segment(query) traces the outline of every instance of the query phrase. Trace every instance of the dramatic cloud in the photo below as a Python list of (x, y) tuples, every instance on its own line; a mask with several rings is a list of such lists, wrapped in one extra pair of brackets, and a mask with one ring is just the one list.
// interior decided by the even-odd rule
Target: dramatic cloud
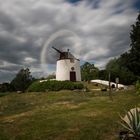
[[(122, 53), (129, 49), (130, 40), (129, 38), (130, 26), (134, 23), (137, 16), (138, 7), (136, 7), (137, 0), (112, 0), (114, 1), (107, 0), (19, 0), (5, 0), (4, 2), (0, 0), (0, 82), (9, 81), (14, 77), (16, 72), (20, 69), (26, 67), (30, 68), (34, 76), (40, 77), (45, 75), (48, 73), (55, 71), (55, 66), (54, 66), (57, 56), (55, 52), (50, 46), (54, 46), (62, 50), (70, 49), (75, 55), (79, 57), (82, 62), (87, 61), (93, 62), (97, 67), (103, 68), (108, 61), (110, 59), (118, 56)], [(47, 48), (46, 55), (47, 63), (49, 64), (47, 69), (43, 70), (41, 66), (40, 58), (41, 52), (46, 41), (53, 35), (61, 30), (68, 30), (70, 33), (65, 33), (51, 41)], [(45, 69), (47, 67), (43, 64)]]

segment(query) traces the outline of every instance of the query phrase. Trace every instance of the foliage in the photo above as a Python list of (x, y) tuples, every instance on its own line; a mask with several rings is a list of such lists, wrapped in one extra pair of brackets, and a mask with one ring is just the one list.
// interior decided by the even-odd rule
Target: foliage
[(12, 85), (8, 83), (3, 83), (1, 84), (0, 85), (0, 92), (4, 92), (13, 91), (13, 89), (14, 89)]
[(105, 68), (105, 70), (100, 70), (98, 76), (99, 79), (104, 80), (108, 80), (108, 72)]
[(84, 87), (82, 83), (75, 82), (74, 84), (74, 82), (66, 81), (59, 81), (51, 80), (53, 81), (48, 80), (48, 81), (41, 82), (37, 81), (31, 84), (28, 89), (29, 92), (39, 92), (48, 91), (52, 91), (67, 90), (81, 89), (85, 88)]
[(140, 138), (140, 112), (139, 112), (140, 110), (137, 108), (133, 108), (135, 109), (132, 109), (128, 112), (124, 118), (121, 116), (121, 122), (122, 120), (121, 124), (128, 132), (126, 136), (127, 138), (131, 137), (139, 140)]
[(111, 77), (111, 81), (115, 82), (116, 77), (120, 77), (119, 78), (120, 83), (128, 85), (133, 83), (136, 79), (135, 75), (127, 68), (126, 69), (125, 65), (122, 65), (122, 60), (120, 58), (116, 59), (116, 58), (111, 60), (107, 63), (106, 67), (106, 71), (109, 73), (110, 71)]
[(128, 68), (134, 73), (138, 76), (140, 76), (140, 71), (139, 73), (140, 69), (140, 12), (137, 18), (136, 23), (132, 25), (132, 29), (130, 34), (131, 42), (131, 48), (129, 54)]
[(34, 80), (30, 73), (30, 71), (27, 67), (26, 69), (21, 69), (17, 74), (15, 78), (11, 81), (11, 85), (13, 86), (15, 91), (23, 91), (24, 92), (33, 81)]
[(140, 12), (137, 18), (136, 23), (131, 26), (132, 28), (130, 34), (131, 43), (131, 47), (129, 51), (122, 54), (119, 58), (115, 59), (113, 59), (106, 65), (107, 71), (111, 71), (113, 79), (110, 80), (114, 80), (116, 76), (119, 76), (121, 83), (126, 84), (133, 84), (133, 82), (137, 80), (140, 76), (140, 44)]
[(137, 81), (136, 84), (136, 90), (139, 95), (140, 95), (140, 81)]
[(89, 62), (85, 62), (81, 67), (81, 72), (82, 80), (87, 81), (95, 79), (97, 79), (99, 70), (97, 70), (99, 69), (95, 67), (94, 64), (90, 64)]

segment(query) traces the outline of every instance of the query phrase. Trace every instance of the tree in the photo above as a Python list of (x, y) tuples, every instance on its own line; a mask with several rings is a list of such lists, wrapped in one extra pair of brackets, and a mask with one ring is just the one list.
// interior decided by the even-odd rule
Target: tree
[(98, 78), (102, 80), (108, 80), (108, 73), (106, 69), (102, 69), (104, 70), (99, 70), (99, 74), (98, 75), (99, 77)]
[(136, 23), (132, 25), (132, 29), (130, 33), (131, 44), (131, 48), (129, 54), (129, 58), (130, 58), (128, 62), (128, 67), (135, 75), (140, 76), (140, 14), (139, 12), (137, 19), (136, 18)]
[(7, 83), (4, 83), (0, 84), (0, 92), (6, 92), (13, 91), (13, 88), (11, 84)]
[(82, 80), (88, 81), (94, 79), (96, 79), (98, 76), (98, 72), (99, 72), (98, 68), (95, 67), (94, 64), (90, 64), (89, 62), (85, 62), (81, 67), (81, 72)]
[(130, 50), (124, 53), (118, 58), (112, 59), (111, 62), (110, 60), (106, 66), (106, 70), (109, 72), (111, 72), (111, 80), (114, 81), (115, 81), (115, 77), (119, 77), (120, 78), (120, 82), (124, 84), (131, 84), (135, 81), (139, 79), (140, 79), (140, 12), (136, 20), (136, 23), (131, 26), (132, 28), (131, 32), (130, 33), (131, 44), (129, 45), (131, 46)]
[(111, 81), (115, 82), (115, 80), (118, 76), (119, 78), (120, 83), (128, 85), (133, 83), (136, 79), (135, 75), (124, 65), (122, 64), (126, 61), (124, 60), (120, 57), (121, 58), (116, 59), (116, 58), (111, 60), (107, 63), (106, 68), (107, 73), (109, 73), (110, 71), (111, 77)]
[(17, 74), (15, 78), (11, 81), (11, 85), (13, 86), (16, 91), (20, 91), (24, 92), (32, 82), (34, 79), (31, 75), (30, 71), (27, 67), (26, 69), (21, 69)]

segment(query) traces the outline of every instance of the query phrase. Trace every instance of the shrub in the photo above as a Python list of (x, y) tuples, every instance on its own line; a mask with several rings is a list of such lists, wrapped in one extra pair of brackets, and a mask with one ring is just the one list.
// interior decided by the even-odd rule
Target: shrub
[(56, 80), (52, 81), (48, 80), (48, 81), (41, 82), (37, 81), (31, 84), (28, 89), (29, 92), (45, 92), (46, 90), (51, 91), (67, 90), (82, 89), (84, 88), (83, 84), (78, 82), (62, 81), (54, 81)]
[(107, 88), (101, 88), (101, 91), (107, 91)]
[(136, 90), (139, 95), (140, 95), (140, 81), (137, 81), (136, 84)]

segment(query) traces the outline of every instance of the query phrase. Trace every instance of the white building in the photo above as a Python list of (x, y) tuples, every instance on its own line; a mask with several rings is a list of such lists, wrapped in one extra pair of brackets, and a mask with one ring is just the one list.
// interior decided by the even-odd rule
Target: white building
[(69, 49), (67, 52), (63, 52), (53, 47), (60, 55), (59, 59), (57, 60), (56, 73), (56, 80), (65, 81), (81, 81), (81, 77), (80, 64), (80, 60), (75, 58), (69, 51)]
[[(109, 81), (102, 80), (98, 79), (94, 80), (89, 81), (92, 83), (96, 83), (104, 85), (109, 86)], [(126, 86), (122, 84), (118, 84), (118, 88), (121, 89), (127, 89), (127, 86)], [(110, 82), (111, 87), (113, 84), (116, 88), (116, 83), (112, 82)]]

